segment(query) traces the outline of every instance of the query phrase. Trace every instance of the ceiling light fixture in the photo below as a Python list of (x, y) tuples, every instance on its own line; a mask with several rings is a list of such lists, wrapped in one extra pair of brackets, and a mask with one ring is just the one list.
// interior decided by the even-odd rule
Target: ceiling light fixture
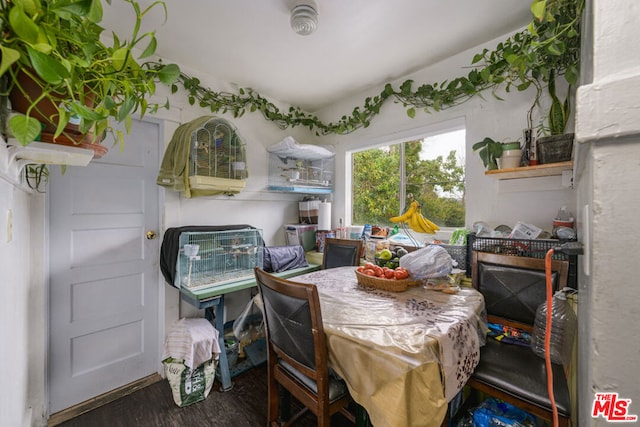
[(299, 35), (308, 35), (314, 32), (317, 26), (318, 20), (318, 14), (316, 10), (313, 6), (306, 4), (301, 4), (296, 6), (291, 10), (290, 23), (292, 29)]

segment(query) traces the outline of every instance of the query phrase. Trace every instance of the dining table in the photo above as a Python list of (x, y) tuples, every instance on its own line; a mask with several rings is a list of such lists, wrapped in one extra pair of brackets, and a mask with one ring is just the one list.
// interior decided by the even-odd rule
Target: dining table
[(478, 363), (481, 347), (485, 341), (487, 326), (483, 296), (473, 288), (462, 287), (455, 293), (446, 293), (432, 289), (421, 282), (401, 292), (393, 292), (359, 284), (355, 272), (356, 267), (340, 267), (312, 272), (294, 277), (292, 281), (315, 284), (318, 290), (331, 367), (346, 383), (353, 399), (366, 410), (371, 424), (376, 427), (419, 427), (440, 426), (447, 413), (448, 404), (462, 389)]

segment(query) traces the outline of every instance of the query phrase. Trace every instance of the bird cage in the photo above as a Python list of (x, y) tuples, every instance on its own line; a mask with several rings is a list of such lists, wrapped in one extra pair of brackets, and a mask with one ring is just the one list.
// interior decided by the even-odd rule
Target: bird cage
[(248, 176), (245, 145), (234, 126), (223, 118), (212, 118), (191, 133), (189, 183), (192, 189), (236, 193), (245, 188), (245, 181)]
[(175, 286), (193, 290), (220, 285), (250, 278), (254, 276), (254, 267), (263, 267), (263, 252), (264, 244), (261, 230), (252, 228), (224, 231), (182, 232), (179, 237), (179, 251), (176, 265)]
[(333, 190), (335, 149), (331, 145), (319, 145), (299, 144), (291, 137), (286, 137), (283, 141), (267, 148), (269, 152), (269, 190), (274, 191), (309, 193), (331, 193)]

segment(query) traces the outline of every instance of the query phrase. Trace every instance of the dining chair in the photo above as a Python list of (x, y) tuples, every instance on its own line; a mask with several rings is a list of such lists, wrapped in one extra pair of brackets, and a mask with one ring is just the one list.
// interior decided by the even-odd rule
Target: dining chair
[[(312, 284), (298, 283), (279, 278), (256, 267), (255, 274), (260, 294), (262, 298), (266, 329), (268, 376), (268, 426), (291, 426), (309, 409), (317, 416), (317, 426), (329, 426), (331, 415), (340, 412), (354, 424), (356, 419), (346, 408), (352, 401), (345, 382), (330, 370), (328, 364), (328, 353), (317, 287)], [(279, 390), (280, 386), (298, 400), (304, 407), (288, 420), (280, 420), (289, 408), (281, 408)]]
[(322, 268), (327, 269), (345, 266), (359, 266), (363, 244), (362, 240), (343, 239), (331, 238), (326, 238), (323, 251), (323, 259)]
[[(545, 259), (522, 257), (474, 251), (472, 257), (472, 284), (484, 297), (488, 322), (519, 329), (531, 334), (537, 309), (546, 299)], [(543, 419), (553, 420), (551, 401), (548, 393), (547, 374), (544, 359), (536, 355), (529, 346), (506, 343), (487, 337), (486, 345), (481, 348), (479, 363), (467, 384), (471, 388), (507, 402)], [(552, 364), (554, 398), (557, 407), (559, 426), (569, 426), (571, 414), (571, 404), (565, 369), (561, 364)], [(568, 261), (552, 260), (552, 277), (554, 291), (566, 287), (568, 273)]]

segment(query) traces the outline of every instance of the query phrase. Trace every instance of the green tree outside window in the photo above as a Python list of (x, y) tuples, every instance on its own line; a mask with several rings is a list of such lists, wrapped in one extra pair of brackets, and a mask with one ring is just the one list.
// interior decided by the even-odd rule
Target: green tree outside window
[(401, 156), (400, 143), (353, 153), (352, 224), (370, 223), (385, 226), (392, 226), (388, 218), (400, 214), (401, 198), (406, 201), (408, 194), (412, 194), (422, 205), (422, 213), (440, 227), (464, 227), (465, 216), (464, 197), (464, 164), (461, 164), (460, 154), (453, 150), (445, 157), (441, 156), (429, 160), (420, 158), (423, 146), (423, 140), (416, 140), (403, 143), (405, 152), (404, 161), (406, 194), (401, 194), (401, 178), (400, 174)]

